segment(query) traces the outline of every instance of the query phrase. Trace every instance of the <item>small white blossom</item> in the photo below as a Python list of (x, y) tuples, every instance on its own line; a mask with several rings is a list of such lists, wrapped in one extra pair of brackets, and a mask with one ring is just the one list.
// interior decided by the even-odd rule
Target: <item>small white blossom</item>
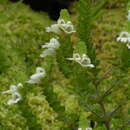
[(83, 67), (87, 67), (94, 68), (95, 67), (92, 63), (91, 65), (91, 60), (90, 59), (86, 54), (82, 54), (82, 55), (81, 57), (79, 53), (74, 53), (72, 58), (67, 58), (67, 60), (69, 60), (74, 61), (78, 63)]
[(7, 104), (10, 105), (15, 104), (21, 100), (22, 98), (20, 94), (21, 93), (15, 92), (13, 93), (12, 94), (12, 98), (9, 100), (8, 100)]
[(40, 57), (43, 58), (47, 56), (51, 56), (55, 55), (55, 49), (51, 48), (49, 48), (45, 50), (41, 53), (43, 54), (40, 54)]
[(78, 128), (78, 130), (82, 130), (82, 128)]
[(70, 34), (76, 32), (74, 29), (74, 27), (71, 21), (67, 21), (65, 24), (65, 21), (63, 19), (59, 19), (58, 21), (58, 25), (60, 29), (64, 31), (66, 33)]
[(126, 32), (121, 32), (119, 37), (117, 39), (118, 42), (122, 42), (127, 43), (125, 42), (130, 42), (130, 33)]
[(54, 24), (49, 27), (44, 28), (46, 29), (46, 32), (53, 32), (57, 34), (60, 34), (62, 31), (68, 34), (70, 34), (76, 32), (74, 29), (74, 27), (71, 21), (69, 21), (65, 22), (64, 19), (59, 19), (57, 22), (57, 24)]
[(22, 88), (23, 86), (20, 82), (17, 86), (15, 85), (11, 85), (9, 90), (2, 92), (2, 94), (10, 94), (18, 91), (18, 88)]
[(92, 130), (92, 128), (86, 128), (86, 130)]
[(95, 65), (91, 64), (91, 61), (89, 57), (85, 54), (82, 55), (81, 63), (80, 61), (81, 66), (86, 67), (94, 68), (94, 66)]
[(30, 80), (29, 80), (26, 82), (32, 84), (36, 84), (40, 83), (41, 79), (45, 77), (46, 75), (46, 73), (44, 69), (40, 67), (37, 67), (36, 69), (36, 73), (31, 76), (30, 75)]
[[(86, 130), (92, 130), (92, 128), (86, 128)], [(82, 128), (78, 128), (78, 130), (82, 130)]]
[(130, 43), (127, 43), (126, 45), (129, 50), (130, 48)]
[(43, 54), (40, 54), (40, 57), (43, 58), (47, 56), (51, 56), (55, 55), (56, 48), (57, 50), (60, 46), (60, 44), (58, 40), (54, 38), (51, 38), (49, 43), (45, 43), (45, 45), (42, 45), (42, 48), (48, 48), (41, 53)]
[(129, 21), (130, 19), (130, 10), (128, 10), (128, 16), (127, 17)]
[(119, 41), (121, 42), (128, 43), (126, 45), (129, 50), (130, 48), (130, 33), (126, 32), (121, 32), (119, 37), (117, 39), (118, 43)]
[(54, 38), (51, 38), (49, 43), (45, 43), (45, 45), (42, 45), (42, 48), (52, 48), (56, 49), (60, 47), (60, 44), (58, 40)]
[(20, 82), (17, 86), (15, 85), (11, 85), (9, 90), (2, 92), (2, 94), (12, 94), (12, 98), (8, 100), (7, 104), (10, 105), (15, 104), (21, 100), (22, 99), (21, 95), (18, 91), (18, 89), (23, 87), (23, 86)]
[(66, 58), (69, 60), (79, 62), (81, 61), (81, 57), (79, 53), (74, 53), (72, 58)]
[(57, 24), (54, 24), (49, 27), (44, 28), (46, 29), (46, 32), (52, 32), (58, 34), (62, 33), (61, 32), (61, 31)]

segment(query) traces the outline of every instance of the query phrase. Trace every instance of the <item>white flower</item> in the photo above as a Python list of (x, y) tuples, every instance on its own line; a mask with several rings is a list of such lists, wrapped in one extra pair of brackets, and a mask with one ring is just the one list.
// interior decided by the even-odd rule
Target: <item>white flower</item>
[[(86, 128), (86, 130), (92, 130), (92, 128)], [(78, 128), (78, 130), (82, 130), (82, 128)]]
[(45, 50), (41, 53), (43, 54), (40, 54), (40, 57), (43, 58), (47, 56), (51, 56), (55, 55), (55, 49), (51, 48), (49, 48)]
[(2, 94), (10, 94), (17, 91), (17, 86), (13, 85), (11, 85), (9, 90), (2, 92)]
[(46, 75), (46, 73), (44, 69), (40, 67), (37, 67), (36, 69), (36, 73), (31, 76), (30, 75), (30, 80), (29, 80), (26, 82), (32, 84), (36, 84), (40, 83), (41, 79), (45, 77)]
[(92, 130), (92, 128), (86, 128), (86, 130)]
[(21, 100), (22, 99), (21, 95), (18, 91), (18, 88), (24, 87), (23, 86), (20, 82), (17, 86), (15, 85), (11, 85), (9, 90), (2, 92), (2, 94), (12, 94), (12, 98), (8, 100), (7, 104), (10, 105), (15, 104)]
[(2, 92), (2, 94), (11, 94), (18, 91), (18, 88), (22, 88), (23, 86), (20, 82), (17, 86), (15, 85), (11, 85), (9, 90)]
[(58, 40), (54, 38), (51, 38), (49, 43), (45, 43), (45, 45), (42, 45), (42, 48), (48, 48), (41, 53), (43, 54), (40, 54), (40, 57), (45, 58), (43, 57), (55, 55), (55, 50), (59, 48), (60, 46), (60, 44)]
[(120, 41), (121, 42), (125, 42), (123, 43), (130, 42), (130, 33), (126, 32), (121, 32), (119, 37), (117, 39), (118, 43)]
[(91, 65), (91, 60), (90, 59), (86, 54), (82, 54), (82, 55), (81, 57), (79, 53), (74, 53), (72, 58), (66, 58), (69, 60), (74, 61), (78, 63), (83, 67), (88, 67), (92, 68), (96, 67), (92, 64)]
[[(129, 50), (130, 48), (130, 33), (126, 32), (121, 32), (119, 37), (117, 39), (118, 43), (119, 41), (121, 42), (128, 43), (126, 45)], [(130, 11), (130, 10), (129, 9), (129, 11)]]
[(94, 68), (95, 67), (92, 63), (91, 65), (91, 61), (89, 57), (85, 54), (82, 55), (81, 63), (80, 61), (81, 66), (86, 67)]
[(128, 16), (127, 17), (129, 21), (130, 19), (130, 10), (128, 10)]
[(60, 29), (64, 31), (66, 33), (70, 34), (76, 32), (74, 29), (73, 25), (71, 21), (67, 21), (65, 24), (65, 21), (63, 19), (59, 19), (58, 21), (58, 25)]
[(61, 31), (57, 24), (54, 24), (49, 27), (44, 28), (46, 29), (46, 32), (52, 32), (58, 34), (62, 33), (61, 32)]
[(70, 34), (76, 32), (74, 29), (74, 27), (71, 21), (69, 21), (65, 22), (64, 19), (59, 19), (57, 22), (57, 24), (54, 24), (49, 27), (44, 28), (46, 29), (46, 32), (53, 32), (57, 34), (60, 34), (62, 31), (68, 34)]
[(126, 45), (128, 48), (129, 50), (130, 48), (130, 43), (127, 43)]
[(79, 63), (81, 61), (81, 57), (79, 53), (74, 53), (72, 58), (67, 58), (68, 60), (75, 61)]
[(78, 130), (82, 130), (82, 128), (78, 128)]
[(42, 48), (52, 48), (56, 49), (60, 47), (60, 44), (58, 40), (54, 38), (51, 38), (49, 43), (45, 43), (45, 45), (42, 45)]
[(8, 100), (7, 104), (10, 105), (15, 104), (21, 100), (22, 98), (20, 94), (21, 93), (15, 92), (13, 93), (12, 94), (12, 98), (9, 100)]

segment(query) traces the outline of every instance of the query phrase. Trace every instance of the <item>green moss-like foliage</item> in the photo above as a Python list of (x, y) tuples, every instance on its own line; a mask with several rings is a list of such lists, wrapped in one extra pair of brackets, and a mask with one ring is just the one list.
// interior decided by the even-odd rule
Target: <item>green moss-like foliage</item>
[[(78, 127), (84, 128), (93, 126), (91, 124), (94, 123), (94, 130), (102, 130), (109, 129), (109, 127), (114, 130), (124, 128), (125, 130), (129, 129), (129, 109), (130, 105), (129, 101), (130, 95), (129, 82), (129, 63), (128, 59), (129, 55), (128, 49), (123, 44), (115, 42), (117, 35), (125, 24), (125, 13), (124, 9), (120, 8), (112, 10), (108, 10), (103, 8), (106, 1), (100, 1), (96, 7), (94, 8), (92, 1), (79, 0), (78, 7), (78, 16), (77, 25), (75, 26), (77, 33), (72, 35), (64, 34), (58, 35), (61, 46), (56, 52), (56, 55), (52, 56), (48, 56), (43, 59), (39, 57), (42, 51), (41, 47), (44, 43), (49, 41), (52, 36), (57, 38), (56, 34), (46, 33), (44, 28), (55, 22), (49, 19), (46, 13), (36, 13), (20, 2), (14, 4), (7, 1), (0, 1), (0, 78), (0, 92), (8, 90), (10, 85), (14, 84), (16, 85), (20, 82), (25, 86), (19, 90), (22, 95), (22, 100), (16, 104), (10, 106), (6, 104), (11, 95), (0, 94), (0, 130), (73, 130), (78, 129)], [(95, 66), (95, 68), (84, 68), (75, 62), (65, 59), (72, 57), (73, 53), (86, 54), (91, 58), (92, 62)], [(40, 84), (36, 85), (32, 85), (25, 83), (35, 71), (38, 66), (45, 68), (47, 74)], [(70, 16), (67, 10), (62, 10), (60, 18), (62, 18), (66, 21), (71, 21)], [(94, 11), (103, 11), (103, 15)], [(108, 2), (114, 4), (119, 4), (115, 1)], [(112, 68), (108, 73), (109, 67)], [(99, 58), (101, 62), (97, 62)]]

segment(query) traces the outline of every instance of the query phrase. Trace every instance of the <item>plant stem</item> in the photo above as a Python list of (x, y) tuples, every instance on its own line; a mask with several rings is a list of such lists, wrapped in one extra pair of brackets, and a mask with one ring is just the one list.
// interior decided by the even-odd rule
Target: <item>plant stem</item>
[(107, 120), (103, 122), (105, 123), (104, 124), (107, 130), (110, 130), (110, 124), (108, 120)]
[[(98, 103), (100, 107), (103, 112), (104, 117), (106, 114), (106, 110), (104, 105), (103, 100), (101, 100), (99, 99), (99, 102), (96, 103)], [(98, 82), (94, 82), (94, 87), (95, 85), (96, 92), (98, 96), (98, 98), (100, 98), (100, 93), (99, 95), (100, 92), (98, 88), (98, 87), (100, 83), (100, 81), (101, 81), (103, 80), (98, 80)], [(105, 126), (107, 130), (110, 130), (110, 121), (106, 120), (103, 121)], [(111, 68), (109, 71), (105, 72), (103, 76), (102, 75), (102, 79), (108, 78), (107, 77), (112, 70)]]
[(111, 114), (112, 117), (114, 113), (115, 114), (122, 106), (121, 104), (117, 106), (117, 109), (116, 107), (114, 111), (113, 109), (113, 112)]
[(106, 115), (106, 112), (103, 102), (99, 102), (99, 104), (102, 110), (103, 110), (104, 116)]

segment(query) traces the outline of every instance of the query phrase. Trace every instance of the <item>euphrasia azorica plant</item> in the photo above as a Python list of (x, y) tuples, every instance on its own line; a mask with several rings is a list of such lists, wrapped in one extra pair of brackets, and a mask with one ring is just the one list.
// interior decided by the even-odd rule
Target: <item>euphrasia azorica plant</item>
[[(20, 79), (23, 75), (21, 76), (22, 71), (17, 72), (17, 77), (13, 76), (13, 82), (24, 81), (28, 81), (23, 85), (24, 87), (21, 92), (22, 98), (17, 104), (12, 106), (20, 109), (20, 113), (25, 119), (27, 125), (29, 129), (34, 129), (38, 130), (45, 129), (52, 129), (56, 130), (61, 129), (66, 130), (82, 128), (80, 129), (89, 129), (93, 128), (98, 130), (113, 129), (128, 129), (127, 110), (122, 109), (127, 107), (126, 103), (129, 98), (128, 85), (130, 84), (126, 82), (127, 78), (126, 76), (129, 68), (129, 57), (128, 53), (123, 52), (130, 52), (125, 43), (124, 46), (118, 48), (123, 48), (128, 51), (122, 51), (122, 58), (119, 54), (117, 59), (114, 59), (114, 61), (110, 60), (110, 70), (101, 66), (96, 54), (95, 46), (92, 42), (91, 37), (91, 27), (93, 16), (91, 8), (91, 2), (84, 0), (80, 0), (79, 5), (79, 14), (78, 21), (76, 26), (73, 25), (67, 11), (63, 10), (59, 19), (60, 22), (50, 26), (47, 31), (50, 38), (50, 41), (46, 39), (49, 42), (42, 45), (42, 48), (37, 51), (37, 57), (34, 58), (33, 62), (31, 62), (22, 70), (25, 70), (24, 74), (28, 73), (28, 77), (24, 75), (24, 80)], [(64, 92), (67, 92), (75, 98), (78, 99), (78, 105), (73, 109), (73, 104), (70, 100), (66, 104), (64, 97)], [(57, 76), (59, 73), (64, 77), (65, 81), (58, 82), (63, 78)], [(38, 58), (42, 50), (43, 48), (43, 58)], [(67, 105), (71, 107), (72, 111), (67, 112)], [(40, 70), (34, 73), (35, 69), (37, 70), (37, 66), (41, 66)], [(57, 87), (62, 88), (64, 85), (63, 91), (57, 89)], [(24, 60), (30, 60), (27, 56)], [(55, 90), (59, 90), (59, 96)], [(77, 39), (73, 39), (74, 36)], [(106, 62), (103, 59), (102, 62)], [(16, 62), (14, 66), (18, 64)], [(68, 99), (70, 97), (67, 95)]]
[(63, 32), (69, 34), (76, 32), (74, 29), (73, 25), (71, 21), (66, 21), (63, 19), (58, 19), (57, 24), (54, 24), (49, 27), (46, 27), (46, 32), (52, 32), (58, 34), (59, 34)]

